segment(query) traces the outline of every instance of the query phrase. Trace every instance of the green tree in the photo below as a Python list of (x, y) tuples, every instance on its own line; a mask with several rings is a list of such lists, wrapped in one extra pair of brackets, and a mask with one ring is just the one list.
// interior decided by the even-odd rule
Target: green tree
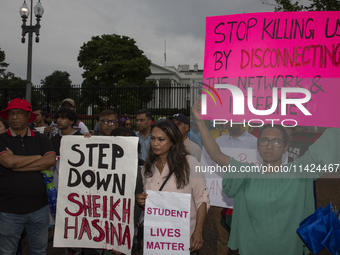
[[(108, 35), (99, 36), (95, 36), (81, 47), (78, 57), (79, 66), (84, 69), (83, 77), (84, 81), (82, 84), (82, 101), (86, 107), (94, 100), (99, 109), (109, 108), (113, 108), (120, 104), (123, 95), (119, 92), (119, 88), (134, 87), (140, 86), (145, 82), (145, 78), (151, 75), (150, 66), (151, 62), (137, 46), (135, 40), (126, 36), (122, 36), (114, 34)], [(133, 98), (138, 98), (138, 90), (133, 90)], [(143, 99), (150, 102), (152, 95)], [(101, 90), (100, 88), (110, 88)]]
[(340, 10), (340, 1), (338, 0), (312, 0), (311, 6), (307, 7), (308, 10), (319, 11), (336, 11)]
[(1, 108), (3, 109), (7, 107), (8, 102), (14, 98), (24, 98), (25, 96), (26, 81), (21, 79), (21, 78), (15, 76), (14, 73), (9, 72), (5, 73), (6, 69), (9, 65), (10, 64), (5, 62), (6, 57), (5, 52), (0, 49), (0, 96)]
[[(300, 11), (304, 10), (313, 11), (331, 11), (340, 10), (340, 1), (338, 0), (309, 0), (310, 4), (309, 6), (305, 6), (301, 4), (300, 5), (300, 1), (291, 2), (290, 0), (274, 0), (277, 4), (275, 8), (275, 11)], [(268, 4), (268, 2), (263, 2), (264, 4)]]
[[(9, 66), (9, 63), (4, 62), (5, 60), (5, 52), (0, 49), (0, 95), (1, 109), (6, 108), (9, 101), (15, 98), (25, 98), (26, 94), (26, 81), (19, 77), (15, 76), (15, 74), (11, 72), (5, 72), (6, 70), (5, 68)], [(41, 93), (33, 87), (32, 90), (32, 106), (34, 107), (40, 104)]]
[(4, 62), (5, 60), (5, 52), (1, 50), (1, 47), (0, 50), (0, 75), (4, 75), (6, 69), (4, 68), (6, 68), (10, 65), (8, 63)]
[(297, 1), (294, 3), (293, 3), (289, 0), (275, 0), (277, 4), (276, 8), (275, 6), (275, 10), (276, 12), (283, 11), (300, 11), (304, 10), (305, 7), (303, 5), (299, 4), (299, 1)]
[(41, 87), (45, 97), (46, 102), (51, 110), (56, 110), (61, 103), (63, 99), (68, 98), (78, 98), (78, 94), (72, 85), (72, 81), (70, 80), (70, 76), (69, 72), (56, 70), (52, 74), (47, 76), (41, 80)]
[[(26, 80), (21, 79), (20, 77), (15, 77), (14, 73), (8, 72), (2, 74), (0, 80), (0, 100), (2, 109), (6, 108), (9, 101), (15, 98), (25, 98), (26, 92)], [(34, 94), (32, 91), (32, 99), (34, 98)]]

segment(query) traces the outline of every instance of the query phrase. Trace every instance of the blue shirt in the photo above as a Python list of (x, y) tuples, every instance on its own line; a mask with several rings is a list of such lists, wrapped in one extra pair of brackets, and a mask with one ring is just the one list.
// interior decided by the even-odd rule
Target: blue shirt
[(202, 143), (201, 136), (200, 132), (197, 132), (194, 130), (192, 128), (188, 134), (189, 139), (197, 144), (202, 148)]
[(139, 159), (143, 159), (145, 161), (149, 152), (150, 146), (150, 141), (151, 135), (150, 133), (144, 138), (141, 136), (139, 131), (137, 132), (136, 133), (137, 137), (139, 137), (139, 143), (141, 146), (141, 150), (138, 156)]

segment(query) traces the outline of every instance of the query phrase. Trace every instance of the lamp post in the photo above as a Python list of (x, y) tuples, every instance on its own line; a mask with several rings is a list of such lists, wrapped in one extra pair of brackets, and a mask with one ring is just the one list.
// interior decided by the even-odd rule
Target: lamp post
[[(28, 32), (28, 49), (27, 68), (27, 72), (26, 95), (26, 100), (30, 102), (31, 102), (31, 90), (32, 86), (31, 82), (32, 68), (32, 41), (33, 33), (36, 33), (36, 38), (35, 40), (38, 44), (39, 40), (40, 21), (44, 11), (44, 10), (39, 0), (37, 4), (35, 5), (34, 9), (34, 13), (36, 17), (36, 25), (32, 26), (32, 14), (30, 17), (30, 25), (26, 25), (27, 19), (29, 17), (30, 11), (26, 3), (26, 0), (24, 0), (24, 2), (20, 9), (20, 14), (22, 18), (23, 23), (21, 27), (22, 27), (22, 37), (21, 42), (25, 44), (25, 36)], [(31, 0), (31, 11), (33, 8), (33, 0)]]

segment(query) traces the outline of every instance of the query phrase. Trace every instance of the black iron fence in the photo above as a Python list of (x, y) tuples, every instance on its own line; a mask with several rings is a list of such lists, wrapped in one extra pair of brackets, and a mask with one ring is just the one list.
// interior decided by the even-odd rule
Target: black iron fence
[[(62, 101), (66, 98), (72, 98), (76, 103), (76, 109), (79, 119), (83, 120), (91, 130), (96, 123), (96, 118), (103, 109), (112, 109), (116, 111), (120, 117), (125, 113), (134, 120), (137, 110), (145, 108), (151, 111), (156, 121), (160, 117), (169, 117), (176, 113), (181, 112), (188, 116), (190, 115), (190, 99), (193, 99), (193, 90), (190, 89), (190, 85), (185, 84), (169, 85), (168, 84), (151, 87), (140, 86), (132, 87), (103, 87), (83, 88), (80, 86), (75, 86), (64, 88), (46, 88), (33, 86), (32, 91), (32, 107), (44, 106), (51, 115), (57, 111)], [(9, 101), (15, 98), (25, 98), (25, 89), (21, 88), (0, 88), (1, 109), (5, 109)]]

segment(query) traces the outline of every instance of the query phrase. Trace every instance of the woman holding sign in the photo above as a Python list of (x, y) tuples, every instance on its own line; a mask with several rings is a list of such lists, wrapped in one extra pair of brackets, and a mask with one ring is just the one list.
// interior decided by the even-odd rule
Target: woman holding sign
[(283, 154), (287, 151), (289, 138), (285, 129), (281, 126), (264, 125), (259, 134), (258, 143), (258, 151), (263, 160), (262, 166), (256, 168), (253, 164), (239, 162), (227, 155), (223, 154), (211, 135), (204, 122), (200, 119), (201, 105), (199, 98), (192, 109), (197, 124), (202, 137), (202, 142), (211, 158), (221, 166), (228, 166), (228, 171), (224, 174), (223, 185), (223, 191), (230, 197), (234, 198), (234, 209), (229, 242), (228, 246), (233, 250), (239, 250), (240, 255), (261, 254), (279, 254), (306, 255), (310, 252), (296, 232), (301, 221), (314, 212), (313, 181), (325, 171), (305, 172), (299, 170), (314, 165), (334, 167), (339, 163), (340, 144), (333, 142), (335, 138), (340, 136), (340, 129), (327, 129), (321, 138), (316, 141), (303, 156), (288, 164), (283, 166), (281, 160)]
[[(202, 246), (203, 242), (202, 234), (202, 230), (205, 217), (209, 204), (208, 191), (206, 187), (204, 175), (194, 173), (195, 167), (200, 165), (196, 158), (189, 156), (185, 149), (180, 131), (175, 123), (167, 119), (163, 119), (156, 122), (151, 129), (150, 150), (143, 169), (142, 170), (142, 175), (144, 187), (144, 193), (148, 190), (153, 190), (158, 191), (165, 181), (162, 191), (183, 193), (191, 194), (190, 229), (191, 236), (190, 241), (190, 252), (198, 251)], [(147, 198), (147, 193), (137, 194), (136, 199), (139, 205), (144, 206)]]

